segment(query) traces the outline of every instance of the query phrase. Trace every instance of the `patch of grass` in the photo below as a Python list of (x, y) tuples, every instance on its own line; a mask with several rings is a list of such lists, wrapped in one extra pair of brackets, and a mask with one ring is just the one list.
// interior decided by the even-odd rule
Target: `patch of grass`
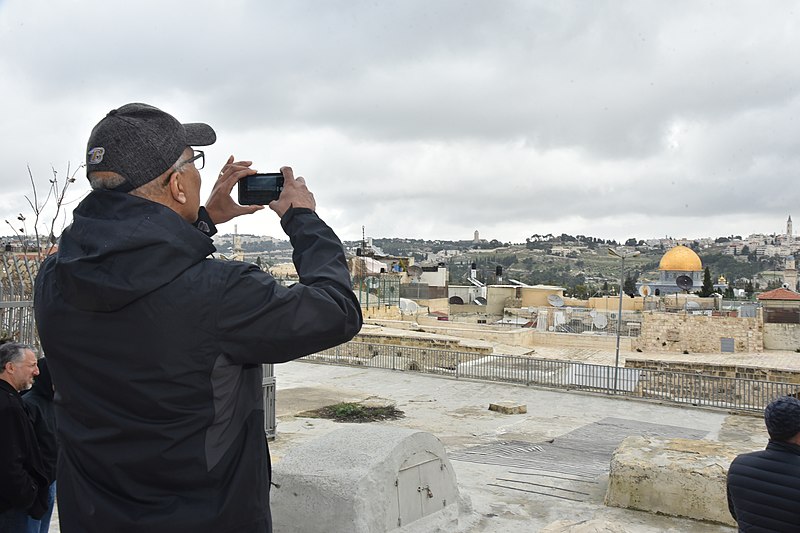
[(300, 416), (331, 419), (340, 422), (352, 422), (361, 423), (386, 420), (394, 420), (404, 417), (404, 412), (397, 409), (392, 405), (380, 406), (366, 406), (360, 403), (342, 402), (299, 414)]

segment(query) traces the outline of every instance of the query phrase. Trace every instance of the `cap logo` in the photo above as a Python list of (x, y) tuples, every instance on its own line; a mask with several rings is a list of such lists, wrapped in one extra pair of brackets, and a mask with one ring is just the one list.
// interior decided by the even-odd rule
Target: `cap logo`
[(98, 164), (102, 162), (105, 151), (105, 149), (101, 147), (96, 147), (91, 149), (88, 153), (89, 157), (88, 164)]

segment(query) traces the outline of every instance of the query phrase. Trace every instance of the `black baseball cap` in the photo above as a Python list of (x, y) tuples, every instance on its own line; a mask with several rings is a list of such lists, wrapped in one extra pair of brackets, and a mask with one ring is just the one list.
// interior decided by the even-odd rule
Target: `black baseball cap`
[(87, 174), (97, 171), (111, 171), (119, 174), (127, 180), (113, 190), (128, 192), (155, 179), (169, 169), (176, 162), (187, 147), (212, 145), (216, 140), (216, 134), (209, 125), (202, 123), (192, 123), (182, 124), (171, 115), (155, 107), (141, 103), (130, 103), (109, 112), (92, 130), (87, 147), (86, 162)]

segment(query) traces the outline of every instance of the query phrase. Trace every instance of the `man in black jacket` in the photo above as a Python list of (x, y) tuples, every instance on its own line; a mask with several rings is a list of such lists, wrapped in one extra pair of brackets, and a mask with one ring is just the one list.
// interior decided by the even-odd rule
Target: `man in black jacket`
[(291, 241), (300, 282), (287, 289), (253, 264), (207, 258), (215, 249), (210, 238), (217, 224), (261, 208), (235, 204), (230, 193), (237, 180), (253, 173), (251, 162), (228, 159), (204, 208), (200, 208), (200, 172), (205, 156), (191, 147), (214, 144), (217, 136), (208, 124), (182, 124), (166, 113), (146, 104), (128, 104), (107, 114), (93, 129), (87, 148), (87, 176), (94, 189), (74, 211), (72, 224), (63, 232), (57, 254), (45, 261), (36, 280), (35, 311), (40, 336), (56, 388), (55, 404), (59, 438), (58, 493), (60, 527), (63, 532), (271, 532), (269, 501), (270, 465), (264, 429), (261, 363), (281, 363), (345, 342), (358, 332), (362, 323), (361, 309), (352, 289), (342, 244), (333, 232), (316, 214), (314, 197), (288, 166), (281, 169), (286, 183), (279, 199), (270, 203)]
[(41, 518), (28, 517), (28, 532), (47, 533), (55, 504), (57, 448), (56, 425), (53, 403), (54, 388), (45, 357), (38, 360), (39, 373), (30, 389), (22, 398), (30, 418), (39, 447), (48, 484), (47, 493), (47, 509)]
[(0, 533), (22, 533), (27, 531), (27, 519), (29, 515), (39, 519), (44, 514), (47, 501), (48, 483), (35, 433), (19, 392), (30, 388), (39, 372), (35, 353), (31, 346), (12, 342), (0, 345), (0, 442), (0, 528)]
[(733, 460), (728, 473), (727, 484), (729, 510), (739, 526), (739, 531), (756, 533), (777, 532), (795, 533), (800, 531), (800, 400), (789, 396), (779, 398), (769, 404), (765, 410), (765, 421), (770, 439), (765, 450), (740, 455)]

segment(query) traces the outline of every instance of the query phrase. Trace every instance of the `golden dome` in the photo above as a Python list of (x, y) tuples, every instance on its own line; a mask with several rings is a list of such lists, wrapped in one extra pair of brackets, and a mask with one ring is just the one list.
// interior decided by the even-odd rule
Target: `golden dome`
[(682, 271), (686, 272), (699, 271), (703, 271), (702, 263), (698, 255), (692, 250), (685, 246), (679, 245), (666, 252), (662, 258), (659, 265), (659, 270), (664, 271)]

